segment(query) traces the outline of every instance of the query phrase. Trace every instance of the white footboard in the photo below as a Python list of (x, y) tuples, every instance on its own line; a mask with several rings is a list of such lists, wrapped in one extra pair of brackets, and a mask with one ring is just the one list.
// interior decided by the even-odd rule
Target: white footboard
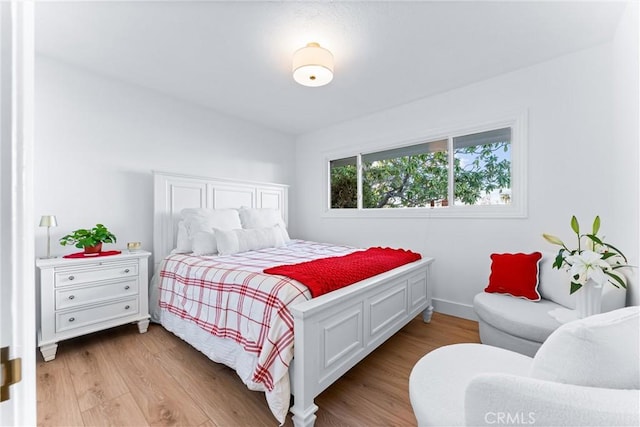
[(428, 279), (429, 267), (433, 259), (427, 258), (372, 278), (297, 305), (291, 308), (294, 318), (294, 358), (290, 370), (291, 383), (294, 404), (291, 410), (295, 427), (312, 426), (316, 418), (315, 413), (318, 408), (314, 403), (314, 398), (352, 367), (395, 333), (421, 312), (429, 316), (432, 309)]

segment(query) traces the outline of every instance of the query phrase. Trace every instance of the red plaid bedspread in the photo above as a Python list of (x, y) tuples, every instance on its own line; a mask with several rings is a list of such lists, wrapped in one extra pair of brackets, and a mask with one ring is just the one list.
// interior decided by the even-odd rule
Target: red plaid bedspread
[(354, 248), (295, 240), (283, 248), (272, 248), (226, 256), (201, 257), (179, 254), (171, 255), (164, 260), (161, 268), (159, 285), (160, 295), (159, 307), (196, 324), (201, 328), (219, 337), (231, 339), (243, 346), (246, 351), (257, 355), (257, 365), (253, 373), (253, 381), (262, 384), (270, 391), (286, 372), (293, 357), (293, 317), (287, 306), (312, 298), (304, 285), (290, 278), (263, 274), (264, 269), (283, 264), (293, 264), (316, 259), (344, 255), (353, 252)]

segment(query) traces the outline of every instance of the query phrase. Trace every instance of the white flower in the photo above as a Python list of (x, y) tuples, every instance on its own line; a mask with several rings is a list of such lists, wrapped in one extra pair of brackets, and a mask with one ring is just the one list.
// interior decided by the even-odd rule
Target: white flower
[(617, 287), (627, 288), (627, 279), (620, 269), (629, 267), (625, 256), (620, 251), (610, 244), (605, 242), (603, 237), (598, 237), (597, 234), (600, 228), (600, 218), (596, 215), (589, 233), (581, 233), (579, 223), (576, 217), (572, 215), (571, 222), (571, 228), (577, 239), (577, 248), (573, 249), (568, 248), (562, 240), (555, 236), (544, 233), (543, 236), (548, 242), (561, 247), (554, 260), (553, 267), (558, 269), (565, 268), (571, 275), (570, 293), (574, 293), (591, 279), (600, 287), (608, 282)]
[(601, 255), (595, 252), (589, 250), (585, 250), (578, 254), (567, 256), (566, 260), (571, 266), (569, 270), (573, 282), (583, 285), (590, 279), (599, 284), (600, 285), (604, 285), (608, 280), (608, 278), (604, 271), (610, 271), (611, 267), (609, 263), (601, 259)]

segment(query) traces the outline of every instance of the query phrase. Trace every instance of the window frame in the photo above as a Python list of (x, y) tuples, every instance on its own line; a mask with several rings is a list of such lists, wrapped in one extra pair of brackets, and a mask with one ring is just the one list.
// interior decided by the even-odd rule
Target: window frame
[[(528, 148), (527, 111), (517, 114), (511, 114), (499, 119), (488, 120), (469, 126), (456, 126), (443, 130), (422, 132), (420, 136), (407, 138), (395, 143), (374, 143), (339, 151), (325, 153), (323, 160), (324, 168), (324, 183), (325, 191), (323, 217), (334, 218), (396, 218), (419, 217), (442, 218), (527, 218), (527, 202), (528, 198), (526, 176), (527, 178), (527, 154)], [(429, 207), (395, 208), (362, 208), (362, 155), (445, 139), (448, 141), (448, 198), (451, 202), (448, 207), (433, 208)], [(511, 127), (511, 187), (512, 197), (510, 205), (454, 205), (453, 167), (454, 158), (453, 139), (462, 136), (504, 128)], [(357, 157), (357, 177), (358, 193), (357, 208), (331, 208), (330, 161), (349, 157)]]

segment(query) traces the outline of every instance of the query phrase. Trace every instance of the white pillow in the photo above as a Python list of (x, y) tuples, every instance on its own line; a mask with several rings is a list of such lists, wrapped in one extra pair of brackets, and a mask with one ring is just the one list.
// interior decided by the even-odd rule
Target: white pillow
[(213, 227), (227, 230), (232, 229), (240, 228), (242, 227), (238, 210), (234, 209), (217, 209), (195, 208), (186, 208), (181, 211), (182, 217), (185, 221), (188, 231), (192, 222), (201, 222), (206, 221), (211, 224), (211, 229)]
[(277, 209), (269, 208), (241, 208), (238, 210), (240, 218), (242, 224), (242, 228), (247, 229), (265, 228), (274, 226), (278, 224), (281, 228), (282, 235), (285, 242), (288, 242), (290, 239), (286, 229), (286, 225), (280, 213)]
[(570, 295), (570, 275), (563, 269), (558, 270), (552, 267), (555, 260), (556, 253), (547, 252), (543, 252), (543, 257), (539, 264), (539, 285), (538, 290), (543, 299), (549, 300), (568, 308), (572, 309), (576, 309), (576, 294)]
[(192, 245), (185, 226), (184, 221), (179, 221), (177, 230), (176, 247), (173, 253), (187, 253), (192, 251)]
[(198, 231), (194, 236), (192, 242), (193, 255), (197, 256), (204, 255), (212, 255), (217, 253), (217, 248), (216, 239), (215, 235), (213, 231)]
[(640, 389), (640, 306), (631, 306), (564, 324), (550, 335), (537, 352), (532, 363), (531, 372), (533, 378), (569, 384), (592, 387), (622, 389)]
[(214, 229), (217, 243), (217, 250), (220, 255), (229, 255), (237, 253), (273, 247), (280, 247), (285, 245), (280, 227), (276, 225), (272, 227), (251, 229), (244, 229), (228, 230)]
[(189, 252), (193, 250), (193, 238), (199, 232), (210, 232), (215, 228), (226, 230), (237, 229), (242, 227), (237, 209), (219, 209), (193, 208), (187, 208), (180, 211), (189, 242), (188, 244), (183, 243), (183, 245), (180, 249), (184, 251)]

